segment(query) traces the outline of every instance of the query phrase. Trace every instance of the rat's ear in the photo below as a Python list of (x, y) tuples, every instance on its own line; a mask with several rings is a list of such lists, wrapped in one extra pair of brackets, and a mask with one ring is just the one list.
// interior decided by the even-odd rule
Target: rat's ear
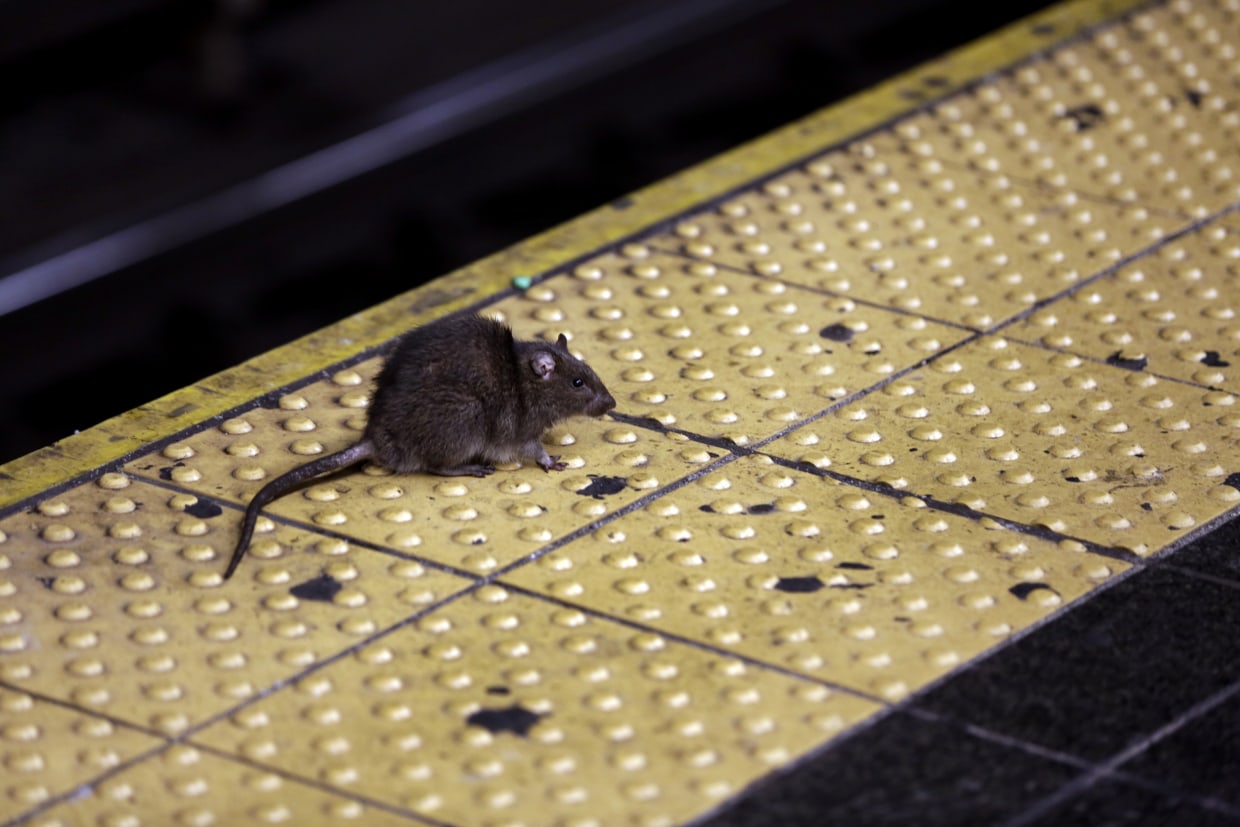
[(560, 333), (556, 343), (561, 348), (567, 349), (568, 345), (568, 341), (564, 333)]
[(540, 350), (536, 352), (531, 356), (530, 363), (531, 368), (535, 375), (543, 379), (547, 379), (555, 372), (556, 366), (554, 356), (549, 352)]

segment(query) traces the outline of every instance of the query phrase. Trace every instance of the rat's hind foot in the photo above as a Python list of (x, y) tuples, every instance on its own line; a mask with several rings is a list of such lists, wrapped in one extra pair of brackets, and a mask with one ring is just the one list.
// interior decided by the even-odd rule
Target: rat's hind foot
[(496, 469), (492, 466), (480, 464), (468, 464), (452, 468), (444, 468), (428, 469), (430, 473), (443, 476), (468, 476), (483, 477), (488, 476), (494, 473)]
[(545, 472), (566, 470), (569, 467), (567, 462), (561, 461), (559, 455), (551, 455), (538, 459), (538, 464)]

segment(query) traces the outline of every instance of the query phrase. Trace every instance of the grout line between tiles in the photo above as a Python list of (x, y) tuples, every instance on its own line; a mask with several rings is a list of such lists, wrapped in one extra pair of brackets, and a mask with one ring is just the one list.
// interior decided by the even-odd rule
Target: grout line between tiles
[(1145, 202), (1127, 201), (1070, 185), (1056, 185), (1015, 172), (1005, 171), (989, 171), (977, 168), (969, 161), (961, 161), (951, 157), (940, 157), (936, 156), (934, 160), (946, 167), (950, 167), (958, 171), (983, 176), (1001, 176), (1028, 188), (1033, 189), (1044, 195), (1053, 195), (1071, 193), (1091, 202), (1119, 208), (1138, 208), (1160, 217), (1192, 223), (1203, 218), (1177, 209), (1151, 205)]
[[(261, 515), (276, 524), (317, 536), (344, 541), (351, 545), (393, 558), (417, 563), (429, 569), (473, 582), (481, 580), (485, 576), (440, 561), (413, 553), (390, 548), (381, 544), (299, 519), (265, 512)], [(228, 510), (244, 514), (246, 506), (222, 498), (196, 491), (136, 472), (134, 476), (137, 481), (172, 492), (192, 495), (200, 500), (207, 500)]]
[(1025, 309), (994, 325), (986, 331), (986, 335), (997, 335), (1003, 330), (1027, 319), (1040, 310), (1065, 298), (1115, 273), (1133, 263), (1155, 253), (1159, 250), (1203, 229), (1213, 223), (1224, 220), (1227, 216), (1240, 210), (1240, 203), (1233, 203), (1208, 216), (1194, 221), (1127, 255), (1122, 257), (1085, 278), (1044, 298), (1038, 300)]
[(910, 714), (955, 728), (972, 737), (1044, 759), (1082, 770), (1082, 775), (1068, 784), (1077, 783), (1083, 777), (1092, 773), (1097, 773), (1086, 786), (1103, 777), (1112, 777), (1161, 795), (1190, 800), (1201, 806), (1240, 815), (1240, 810), (1216, 799), (1166, 785), (1133, 773), (1115, 769), (1099, 771), (1104, 765), (974, 724), (919, 707), (904, 710)]
[[(1016, 323), (1025, 320), (1036, 312), (1077, 292), (1137, 261), (1151, 255), (1159, 250), (1216, 222), (1223, 222), (1231, 215), (1240, 211), (1240, 202), (1234, 202), (1208, 215), (1197, 219), (1188, 219), (1185, 225), (1109, 264), (1077, 282), (1032, 303), (1022, 310), (986, 328), (973, 328), (927, 315), (858, 298), (849, 293), (836, 293), (811, 286), (796, 283), (779, 276), (767, 276), (736, 265), (711, 258), (694, 256), (669, 248), (658, 248), (663, 252), (685, 260), (699, 263), (706, 262), (732, 273), (743, 275), (755, 280), (779, 282), (790, 287), (796, 286), (852, 300), (872, 308), (914, 317), (964, 330), (974, 331), (975, 335), (956, 345), (955, 347), (983, 336), (995, 336)], [(936, 358), (947, 350), (931, 355), (923, 364)], [(1121, 369), (1113, 365), (1106, 366)]]
[(360, 803), (366, 806), (431, 827), (462, 827), (456, 823), (430, 817), (343, 787), (339, 787), (312, 777), (303, 775), (272, 765), (265, 764), (236, 753), (230, 752), (201, 742), (190, 740), (187, 745), (221, 759), (259, 771), (276, 775), (290, 781), (314, 788), (326, 794)]
[(892, 702), (841, 683), (808, 674), (756, 657), (710, 644), (699, 639), (620, 616), (582, 603), (578, 603), (549, 595), (531, 588), (501, 581), (500, 586), (506, 590), (558, 606), (579, 611), (597, 619), (621, 625), (636, 631), (655, 635), (705, 653), (741, 662), (754, 667), (800, 681), (810, 683), (886, 707), (893, 706)]
[(1029, 339), (1013, 336), (1005, 336), (1005, 340), (1047, 352), (1073, 356), (1104, 367), (1125, 370), (1131, 373), (1153, 377), (1159, 380), (1197, 389), (1240, 395), (1240, 392), (1234, 392), (1217, 386), (1207, 385), (1191, 380), (1141, 368), (1136, 370), (1112, 364), (1105, 359), (1064, 348), (1048, 345), (1035, 339)]
[(932, 510), (957, 516), (975, 523), (992, 522), (1008, 530), (1042, 539), (1058, 544), (1066, 542), (1079, 544), (1086, 552), (1106, 557), (1131, 565), (1143, 565), (1143, 559), (1125, 550), (1105, 546), (1095, 542), (1059, 532), (1041, 525), (1026, 523), (995, 515), (914, 491), (898, 489), (884, 483), (866, 480), (827, 469), (769, 454), (764, 454), (781, 466), (838, 482), (895, 500), (916, 499)]
[[(173, 743), (182, 741), (249, 706), (401, 629), (408, 627), (429, 615), (489, 585), (495, 584), (500, 578), (627, 514), (644, 507), (654, 500), (691, 483), (695, 480), (739, 458), (736, 454), (729, 454), (580, 528), (484, 576), (465, 574), (472, 582), (444, 597), (419, 609), (398, 621), (344, 648), (298, 672), (276, 681), (264, 689), (236, 704), (211, 716), (173, 736), (159, 734)], [(442, 564), (402, 555), (406, 558), (460, 575)], [(92, 714), (97, 714), (63, 701), (57, 701), (58, 705)], [(356, 542), (369, 548), (374, 545), (345, 536), (346, 541)], [(133, 728), (143, 729), (139, 725), (129, 724)]]
[[(127, 759), (120, 761), (60, 794), (49, 796), (25, 811), (0, 823), (0, 827), (16, 827), (60, 804), (91, 796), (96, 787), (137, 765), (154, 758), (168, 750), (174, 743), (164, 734), (155, 735), (163, 741)], [(102, 717), (115, 725), (147, 734), (153, 734), (142, 728), (109, 716), (102, 716), (28, 690), (15, 687), (11, 684), (0, 682), (0, 686), (57, 706), (78, 712)]]
[[(760, 449), (802, 428), (867, 395), (871, 392), (919, 367), (919, 365), (898, 372), (872, 387), (850, 394), (825, 409), (749, 446), (739, 446), (729, 440), (700, 435), (687, 430), (664, 425), (648, 419), (621, 414), (612, 417), (631, 425), (662, 433), (676, 433), (703, 444), (731, 451), (740, 456), (762, 456), (783, 467), (822, 478), (829, 478), (839, 483), (897, 500), (912, 498), (917, 499), (931, 509), (980, 523), (989, 520), (1009, 530), (1057, 543), (1066, 542), (1078, 543), (1088, 552), (1133, 565), (1144, 565), (1144, 559), (1124, 549), (1109, 547), (1096, 542), (1055, 531), (1047, 527), (998, 516), (913, 491), (898, 489), (880, 482), (868, 480), (765, 452)], [(936, 354), (920, 364), (925, 364), (941, 354)], [(961, 342), (958, 346), (966, 345), (972, 338)]]
[[(1072, 797), (1107, 777), (1113, 775), (1120, 766), (1176, 732), (1185, 725), (1204, 715), (1232, 698), (1240, 694), (1240, 682), (1236, 682), (1198, 703), (1149, 735), (1089, 770), (1018, 815), (1002, 823), (999, 827), (1023, 827), (1038, 820)], [(1206, 800), (1206, 806), (1235, 815), (1240, 815), (1240, 809), (1211, 798)]]
[(0, 678), (0, 689), (9, 691), (32, 698), (42, 704), (46, 704), (70, 712), (103, 720), (116, 727), (136, 732), (163, 741), (170, 741), (173, 736), (155, 729), (89, 707), (76, 704)]
[(1199, 571), (1190, 567), (1167, 562), (1161, 564), (1161, 568), (1173, 571), (1184, 576), (1211, 583), (1233, 589), (1240, 590), (1240, 581), (1210, 574), (1211, 573)]
[(698, 257), (680, 251), (671, 246), (662, 246), (656, 241), (648, 245), (654, 252), (697, 263), (707, 263), (734, 274), (757, 280), (782, 284), (787, 288), (830, 298), (845, 300), (870, 309), (922, 320), (969, 333), (984, 333), (982, 329), (932, 315), (878, 302), (860, 295), (834, 290), (816, 285), (786, 280), (778, 276), (771, 276), (751, 271), (733, 264), (725, 263), (709, 258)]

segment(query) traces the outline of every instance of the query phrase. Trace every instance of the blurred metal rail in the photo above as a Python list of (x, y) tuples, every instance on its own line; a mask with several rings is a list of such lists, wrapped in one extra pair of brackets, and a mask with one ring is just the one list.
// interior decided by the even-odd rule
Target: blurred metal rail
[(655, 2), (494, 61), (413, 94), (392, 109), (379, 125), (206, 197), (109, 233), (81, 227), (0, 263), (0, 315), (4, 315), (216, 233), (377, 170), (531, 104), (537, 103), (778, 5), (785, 0), (677, 0), (673, 2)]

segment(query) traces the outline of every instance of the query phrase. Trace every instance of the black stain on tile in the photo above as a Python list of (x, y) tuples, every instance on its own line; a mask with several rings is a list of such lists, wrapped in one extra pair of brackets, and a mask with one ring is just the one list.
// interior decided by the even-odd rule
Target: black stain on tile
[(494, 734), (508, 732), (523, 737), (527, 737), (531, 728), (541, 720), (544, 716), (518, 705), (500, 709), (483, 709), (473, 713), (466, 720), (468, 724), (481, 727)]
[(177, 462), (172, 465), (166, 466), (160, 468), (158, 474), (161, 480), (167, 481), (171, 481), (173, 473), (176, 468), (184, 467), (184, 462)]
[(862, 563), (845, 561), (836, 564), (835, 568), (853, 570), (873, 570), (873, 566)]
[(1234, 472), (1227, 476), (1223, 483), (1223, 484), (1240, 490), (1240, 473)]
[(1219, 351), (1210, 350), (1205, 352), (1199, 361), (1206, 366), (1215, 367), (1226, 367), (1230, 366), (1230, 362), (1222, 359)]
[(1092, 761), (1102, 761), (1172, 721), (1190, 707), (1240, 678), (1240, 593), (1234, 588), (1163, 567), (1141, 571), (1081, 604), (1022, 640), (1020, 644), (1000, 651), (919, 699), (920, 706), (997, 732)]
[(802, 576), (798, 577), (780, 577), (773, 586), (777, 590), (789, 593), (812, 593), (820, 590), (826, 586), (821, 579), (816, 576)]
[[(774, 503), (759, 503), (745, 507), (746, 513), (753, 515), (764, 515), (772, 513), (777, 509)], [(713, 514), (717, 513), (713, 507), (709, 505), (703, 505), (698, 508), (703, 512)]]
[(1148, 365), (1148, 357), (1144, 356), (1133, 358), (1127, 358), (1122, 355), (1122, 351), (1117, 351), (1106, 358), (1106, 364), (1133, 371), (1140, 371), (1145, 369)]
[(273, 391), (259, 397), (255, 400), (256, 406), (261, 409), (271, 410), (279, 407), (279, 402), (284, 393), (280, 391)]
[(488, 695), (497, 696), (507, 696), (511, 694), (510, 688), (500, 685), (494, 685), (492, 686), (488, 686), (485, 691)]
[(1184, 95), (1186, 99), (1194, 108), (1200, 108), (1204, 95), (1199, 91), (1191, 89), (1184, 90)]
[(596, 475), (588, 475), (591, 480), (590, 484), (575, 493), (601, 500), (606, 496), (617, 494), (625, 490), (627, 485), (623, 478), (612, 476)]
[(1054, 589), (1045, 583), (1037, 582), (1028, 582), (1018, 584), (1010, 588), (1009, 592), (1022, 601), (1028, 600), (1029, 595), (1039, 590), (1044, 590), (1054, 592)]
[[(1122, 775), (1093, 779), (1060, 801), (1054, 797), (1083, 772), (1084, 762), (1106, 761), (1183, 717), (1188, 710), (1221, 692), (1233, 692), (1240, 677), (1240, 587), (1183, 572), (1181, 565), (1240, 561), (1240, 519), (1235, 519), (1164, 560), (1164, 565), (1145, 569), (1080, 602), (1046, 624), (873, 723), (827, 745), (785, 771), (766, 776), (698, 827), (805, 827), (840, 824), (894, 827), (1001, 824), (1047, 802), (1054, 805), (1030, 824), (1042, 827), (1113, 825), (1129, 827), (1238, 824), (1240, 728), (1240, 691), (1209, 713), (1176, 729), (1117, 769)], [(1064, 763), (1022, 741), (1076, 757)], [(1012, 739), (1001, 743), (986, 731)]]
[(1102, 109), (1095, 104), (1085, 104), (1067, 110), (1060, 118), (1072, 121), (1076, 131), (1081, 132), (1091, 130), (1105, 121), (1106, 117)]
[(819, 332), (820, 336), (829, 340), (842, 343), (850, 342), (855, 337), (855, 331), (843, 324), (839, 323), (835, 323), (822, 328)]
[(302, 600), (325, 602), (330, 602), (343, 588), (342, 584), (334, 578), (323, 573), (317, 577), (298, 584), (289, 589), (290, 594)]
[(209, 519), (220, 515), (223, 511), (222, 507), (215, 503), (204, 499), (199, 499), (194, 503), (184, 508), (184, 512), (201, 519)]

